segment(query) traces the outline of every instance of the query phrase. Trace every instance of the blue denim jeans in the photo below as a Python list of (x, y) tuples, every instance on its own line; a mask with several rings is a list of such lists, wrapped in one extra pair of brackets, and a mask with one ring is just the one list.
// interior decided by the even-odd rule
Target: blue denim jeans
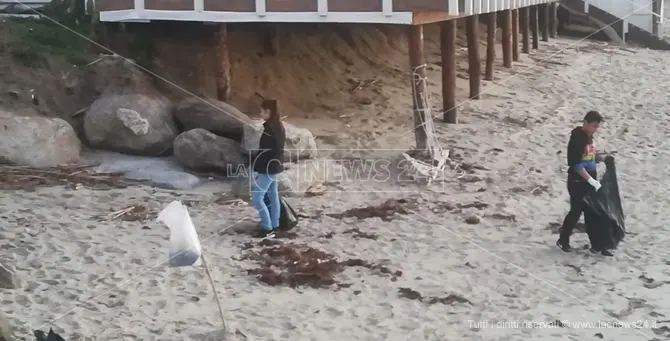
[[(280, 207), (277, 176), (272, 174), (255, 173), (252, 183), (252, 204), (258, 211), (261, 222), (261, 228), (265, 230), (271, 230), (279, 226), (280, 211)], [(268, 196), (270, 203), (270, 208), (266, 205), (264, 200), (266, 195)]]

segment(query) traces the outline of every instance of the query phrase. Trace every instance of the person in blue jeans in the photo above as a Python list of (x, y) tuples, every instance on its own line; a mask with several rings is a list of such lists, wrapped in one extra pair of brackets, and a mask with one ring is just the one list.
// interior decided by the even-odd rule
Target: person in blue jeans
[[(283, 171), (282, 159), (284, 154), (285, 130), (280, 119), (277, 101), (272, 99), (262, 101), (261, 108), (261, 116), (264, 120), (263, 129), (259, 143), (259, 148), (254, 155), (252, 167), (254, 173), (252, 184), (252, 204), (258, 211), (260, 218), (260, 229), (255, 236), (259, 238), (270, 237), (279, 226), (280, 214), (280, 202), (278, 188), (278, 174)], [(270, 207), (266, 206), (265, 199), (266, 194), (269, 199)]]

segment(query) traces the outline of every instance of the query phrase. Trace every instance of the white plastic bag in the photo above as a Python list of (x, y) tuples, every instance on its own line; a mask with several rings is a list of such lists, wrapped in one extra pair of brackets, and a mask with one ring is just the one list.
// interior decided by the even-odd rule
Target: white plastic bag
[(201, 250), (201, 245), (196, 231), (186, 207), (179, 201), (173, 201), (160, 212), (157, 219), (166, 225), (170, 229), (169, 248), (169, 267), (180, 267), (200, 264)]

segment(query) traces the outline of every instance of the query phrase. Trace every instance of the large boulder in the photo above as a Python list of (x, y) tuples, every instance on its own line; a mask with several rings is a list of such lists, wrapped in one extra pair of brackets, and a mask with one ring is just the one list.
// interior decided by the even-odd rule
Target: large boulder
[(242, 139), (244, 125), (251, 124), (252, 120), (245, 114), (230, 104), (210, 98), (203, 99), (194, 97), (183, 100), (176, 106), (175, 113), (176, 120), (181, 124), (184, 131), (199, 128), (206, 129), (215, 134), (232, 139), (238, 142)]
[(57, 118), (18, 116), (6, 116), (0, 115), (0, 161), (41, 168), (77, 162), (80, 160), (81, 144), (74, 129), (64, 120)]
[(92, 147), (129, 154), (148, 156), (159, 156), (167, 154), (172, 150), (173, 141), (178, 131), (172, 115), (170, 102), (165, 98), (158, 96), (149, 96), (141, 94), (124, 94), (103, 96), (92, 104), (85, 116), (84, 123), (84, 132), (89, 143)]
[(229, 174), (234, 173), (239, 166), (249, 162), (241, 153), (239, 143), (230, 139), (218, 136), (204, 129), (197, 128), (181, 133), (174, 141), (174, 154), (176, 159), (184, 166), (193, 170), (205, 172), (208, 171), (215, 171), (224, 174)]
[[(316, 141), (313, 135), (308, 129), (300, 128), (288, 123), (283, 123), (286, 135), (284, 161), (295, 161), (315, 158), (317, 154), (317, 148)], [(242, 145), (242, 150), (245, 154), (249, 154), (253, 151), (258, 149), (260, 139), (263, 129), (263, 121), (253, 121), (253, 123), (244, 126)]]

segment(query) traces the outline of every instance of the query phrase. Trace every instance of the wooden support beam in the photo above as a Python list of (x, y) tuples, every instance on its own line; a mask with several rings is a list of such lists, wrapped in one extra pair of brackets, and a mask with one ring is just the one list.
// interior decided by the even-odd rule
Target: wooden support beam
[(457, 19), (446, 21), (441, 23), (441, 35), (440, 39), (441, 43), (442, 73), (443, 118), (443, 121), (447, 123), (457, 123), (457, 113), (455, 93), (456, 93), (456, 46), (457, 24)]
[(512, 65), (512, 19), (511, 21), (512, 11), (508, 9), (501, 11), (502, 44), (503, 60), (503, 66), (509, 69)]
[(513, 61), (519, 61), (519, 10), (515, 8), (512, 12), (512, 57)]
[(474, 15), (466, 17), (466, 27), (467, 43), (468, 55), (469, 71), (470, 99), (479, 99), (480, 95), (481, 71), (481, 65), (479, 49), (478, 15)]
[(520, 25), (522, 37), (522, 53), (528, 54), (530, 51), (530, 34), (529, 11), (529, 7), (524, 7), (519, 10), (519, 15)]
[(530, 9), (530, 22), (532, 37), (532, 48), (534, 49), (538, 49), (539, 47), (539, 38), (538, 15), (538, 6), (531, 6)]
[(550, 26), (550, 37), (554, 38), (558, 36), (558, 11), (559, 3), (557, 2), (553, 2), (549, 4), (550, 10), (549, 16)]
[(541, 29), (542, 41), (544, 42), (548, 42), (549, 40), (550, 21), (549, 16), (549, 12), (550, 8), (548, 4), (544, 3), (545, 4), (540, 4), (538, 8), (541, 18), (539, 21), (541, 25)]
[(230, 64), (229, 49), (227, 33), (227, 24), (220, 24), (215, 26), (213, 47), (214, 47), (214, 54), (216, 63), (215, 67), (216, 75), (217, 99), (221, 101), (228, 101), (230, 97), (231, 85)]
[(273, 23), (269, 23), (265, 29), (263, 40), (264, 40), (264, 52), (268, 55), (276, 55), (279, 50), (279, 45), (278, 24)]
[(425, 83), (424, 81), (426, 76), (425, 69), (423, 35), (423, 25), (413, 25), (408, 27), (408, 45), (410, 61), (410, 73), (412, 84), (412, 91), (415, 132), (416, 150), (427, 150), (427, 135), (424, 126), (426, 109), (423, 100), (426, 94)]
[(486, 22), (487, 26), (487, 48), (485, 70), (485, 74), (484, 79), (489, 81), (493, 80), (493, 76), (494, 70), (493, 71), (494, 61), (496, 56), (495, 51), (495, 46), (497, 23), (497, 12), (491, 12), (487, 14)]

